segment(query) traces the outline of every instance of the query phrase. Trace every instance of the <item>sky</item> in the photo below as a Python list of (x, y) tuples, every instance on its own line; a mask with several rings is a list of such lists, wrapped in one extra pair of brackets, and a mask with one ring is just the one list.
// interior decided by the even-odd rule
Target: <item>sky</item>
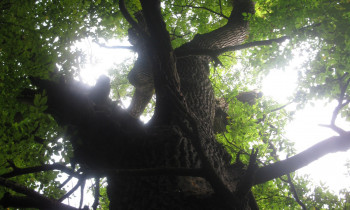
[[(320, 126), (321, 124), (325, 125), (330, 124), (334, 108), (337, 106), (337, 103), (330, 103), (326, 105), (324, 101), (313, 101), (314, 106), (309, 104), (302, 110), (297, 111), (292, 121), (286, 126), (286, 137), (290, 140), (294, 142), (297, 153), (301, 152), (321, 141), (338, 134), (328, 128)], [(350, 177), (346, 177), (347, 169), (345, 166), (346, 160), (350, 160), (350, 151), (329, 154), (301, 169), (297, 170), (297, 174), (310, 174), (310, 180), (311, 178), (316, 185), (322, 182), (329, 186), (330, 189), (336, 192), (344, 188), (350, 188)], [(293, 93), (297, 85), (297, 64), (288, 68), (284, 71), (280, 71), (276, 70), (271, 72), (264, 81), (262, 91), (265, 96), (271, 97), (282, 104), (284, 104), (288, 101), (287, 97)], [(345, 130), (349, 124), (345, 120), (338, 117), (336, 124)], [(285, 107), (291, 111), (296, 108), (293, 105)], [(297, 59), (294, 63), (294, 64), (301, 63)]]
[[(336, 104), (328, 104), (326, 107), (322, 101), (316, 101), (314, 106), (308, 105), (302, 110), (296, 112), (294, 120), (287, 125), (286, 130), (286, 138), (294, 142), (297, 153), (302, 151), (323, 140), (336, 135), (333, 131), (327, 128), (319, 126), (319, 124), (329, 124), (333, 110)], [(327, 155), (301, 169), (297, 170), (297, 174), (301, 175), (305, 174), (309, 174), (313, 183), (317, 185), (322, 182), (329, 186), (329, 189), (337, 193), (344, 188), (350, 188), (350, 178), (345, 175), (347, 171), (345, 165), (346, 160), (350, 160), (350, 151), (346, 152), (342, 152)], [(88, 55), (87, 63), (82, 68), (81, 73), (81, 77), (86, 84), (94, 85), (97, 78), (102, 74), (108, 75), (108, 70), (121, 63), (126, 59), (134, 55), (133, 53), (124, 49), (111, 49), (101, 48), (90, 40), (87, 39), (75, 45), (79, 48), (83, 49)], [(297, 79), (297, 72), (298, 66), (302, 61), (302, 57), (296, 57), (291, 66), (287, 67), (285, 71), (279, 70), (272, 70), (268, 76), (264, 80), (261, 89), (265, 97), (270, 97), (282, 104), (288, 103), (288, 96), (292, 95), (296, 87)], [(121, 45), (128, 45), (127, 41), (121, 44), (119, 41), (111, 41), (106, 45), (110, 46)], [(338, 124), (346, 130), (347, 123), (340, 118)], [(85, 201), (92, 205), (93, 201), (91, 197)], [(293, 110), (296, 106), (290, 105), (287, 109)], [(78, 203), (79, 199), (71, 199), (71, 202)], [(78, 194), (77, 198), (81, 195)]]

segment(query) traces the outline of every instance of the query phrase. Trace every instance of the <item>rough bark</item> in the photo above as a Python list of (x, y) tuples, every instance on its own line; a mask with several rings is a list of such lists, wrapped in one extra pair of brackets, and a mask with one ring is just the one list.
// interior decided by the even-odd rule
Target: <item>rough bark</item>
[[(213, 90), (209, 78), (209, 63), (212, 59), (207, 56), (196, 56), (180, 57), (175, 60), (169, 37), (165, 30), (160, 14), (152, 4), (148, 2), (143, 5), (145, 18), (149, 25), (150, 37), (149, 41), (152, 46), (147, 54), (152, 55), (153, 71), (157, 101), (155, 114), (149, 126), (152, 127), (161, 125), (166, 130), (153, 138), (151, 142), (157, 139), (165, 141), (160, 152), (155, 155), (151, 161), (151, 167), (180, 168), (190, 168), (203, 169), (202, 177), (176, 176), (151, 176), (147, 177), (109, 176), (108, 192), (111, 202), (111, 208), (130, 209), (146, 208), (165, 209), (249, 209), (248, 194), (239, 195), (237, 188), (238, 181), (244, 173), (242, 169), (235, 166), (229, 166), (230, 157), (223, 148), (216, 140), (213, 131), (213, 125), (215, 106)], [(223, 27), (205, 35), (198, 35), (190, 42), (175, 51), (180, 52), (185, 52), (192, 49), (217, 49), (242, 43), (248, 34), (248, 23), (243, 20), (242, 12), (251, 12), (252, 5), (248, 4), (243, 7), (237, 3), (227, 24)], [(173, 129), (175, 135), (169, 135)]]

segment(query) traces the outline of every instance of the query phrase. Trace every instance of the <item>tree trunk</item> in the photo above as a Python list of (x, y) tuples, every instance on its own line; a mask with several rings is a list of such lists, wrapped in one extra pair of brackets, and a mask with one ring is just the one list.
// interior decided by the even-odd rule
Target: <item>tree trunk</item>
[[(249, 191), (251, 186), (243, 187), (238, 186), (246, 172), (238, 164), (234, 165), (229, 164), (231, 157), (216, 140), (213, 131), (215, 105), (213, 89), (209, 77), (209, 63), (212, 57), (206, 56), (188, 56), (186, 57), (178, 57), (174, 63), (167, 69), (161, 69), (165, 72), (172, 72), (175, 76), (172, 82), (170, 76), (160, 79), (162, 72), (154, 71), (157, 104), (154, 117), (149, 124), (147, 129), (152, 130), (153, 135), (146, 137), (148, 146), (143, 146), (142, 159), (137, 165), (146, 171), (152, 169), (174, 169), (173, 173), (138, 175), (114, 175), (108, 177), (108, 193), (111, 209), (253, 209), (257, 208), (254, 199)], [(243, 20), (242, 12), (252, 12), (252, 4), (243, 5), (235, 6), (229, 21), (225, 26), (207, 34), (197, 36), (190, 42), (174, 51), (183, 53), (192, 49), (218, 49), (229, 46), (240, 44), (244, 41), (248, 33), (248, 23)], [(169, 61), (165, 58), (158, 56), (153, 67), (169, 65)], [(164, 94), (166, 88), (172, 89), (179, 88), (179, 98), (175, 99), (176, 93)], [(178, 100), (180, 105), (184, 104), (188, 113), (175, 105), (168, 102)], [(154, 20), (147, 8), (143, 8), (147, 21)], [(149, 30), (155, 32), (154, 36), (159, 36), (160, 30), (149, 24)], [(188, 175), (179, 169), (195, 169)], [(178, 78), (180, 82), (177, 87), (171, 87), (168, 83), (176, 84)], [(166, 54), (163, 45), (161, 50)], [(159, 42), (163, 37), (155, 39)], [(192, 120), (187, 117), (194, 118), (194, 126)], [(152, 25), (161, 25), (153, 22)], [(200, 174), (194, 174), (198, 170)], [(194, 130), (198, 132), (190, 132)]]
[(240, 162), (230, 166), (231, 157), (217, 141), (213, 131), (215, 105), (213, 89), (209, 77), (209, 64), (214, 56), (190, 55), (192, 49), (214, 50), (243, 43), (248, 33), (248, 24), (242, 16), (242, 12), (250, 13), (254, 12), (254, 6), (251, 1), (236, 0), (232, 13), (226, 25), (210, 33), (195, 36), (193, 40), (177, 49), (172, 49), (169, 36), (161, 15), (159, 1), (141, 1), (149, 35), (146, 45), (147, 63), (151, 65), (156, 96), (156, 109), (151, 122), (144, 126), (108, 99), (109, 89), (108, 81), (102, 78), (93, 89), (86, 88), (83, 92), (76, 88), (76, 83), (62, 82), (57, 83), (31, 78), (34, 84), (47, 91), (49, 111), (61, 125), (68, 125), (68, 136), (72, 143), (74, 154), (74, 161), (80, 164), (82, 171), (90, 175), (107, 176), (108, 182), (107, 190), (111, 209), (258, 209), (250, 190), (253, 183), (254, 165), (254, 153), (252, 153), (252, 163), (245, 170)]

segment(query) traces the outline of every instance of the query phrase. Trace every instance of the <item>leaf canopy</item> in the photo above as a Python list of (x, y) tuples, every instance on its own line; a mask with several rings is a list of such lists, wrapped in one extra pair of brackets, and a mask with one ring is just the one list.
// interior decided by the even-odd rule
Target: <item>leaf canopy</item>
[[(256, 0), (256, 11), (255, 15), (245, 14), (246, 19), (250, 21), (250, 33), (246, 43), (288, 36), (288, 40), (282, 43), (256, 47), (222, 54), (219, 58), (223, 65), (217, 67), (213, 64), (211, 68), (211, 78), (217, 98), (224, 97), (229, 103), (228, 113), (230, 122), (225, 133), (217, 135), (218, 141), (222, 143), (232, 155), (232, 162), (239, 161), (249, 163), (249, 152), (252, 147), (260, 148), (259, 158), (262, 165), (278, 161), (281, 158), (295, 154), (292, 143), (283, 137), (285, 125), (292, 115), (284, 110), (272, 111), (282, 106), (271, 100), (263, 99), (252, 107), (237, 100), (236, 96), (241, 92), (254, 88), (260, 88), (260, 82), (267, 73), (276, 69), (283, 69), (297, 53), (307, 56), (299, 73), (299, 85), (294, 100), (302, 107), (308, 100), (315, 99), (337, 100), (340, 105), (350, 102), (350, 91), (348, 87), (350, 79), (350, 2), (346, 0), (267, 0)], [(0, 175), (12, 171), (14, 166), (22, 168), (57, 162), (69, 165), (69, 159), (72, 155), (72, 147), (64, 135), (65, 128), (60, 128), (51, 116), (45, 113), (47, 97), (45, 92), (35, 95), (34, 102), (22, 97), (23, 91), (32, 87), (29, 77), (53, 78), (59, 80), (57, 74), (72, 77), (79, 75), (80, 67), (86, 61), (84, 53), (73, 47), (75, 43), (87, 37), (93, 37), (96, 41), (112, 39), (126, 40), (129, 25), (120, 12), (116, 1), (109, 0), (87, 1), (69, 1), (32, 0), (28, 1), (0, 1), (0, 32), (0, 106), (2, 107), (0, 115)], [(166, 0), (161, 3), (163, 17), (172, 40), (173, 49), (178, 47), (194, 38), (195, 34), (204, 34), (225, 25), (232, 9), (232, 1), (224, 0), (210, 1)], [(294, 209), (300, 207), (291, 194), (287, 178), (281, 178), (256, 186), (254, 192), (260, 207), (264, 209)], [(309, 207), (341, 209), (346, 201), (330, 193), (325, 186), (310, 187), (308, 177), (297, 177), (292, 174), (294, 183), (301, 200)], [(59, 173), (54, 171), (22, 175), (12, 179), (17, 182), (53, 198), (60, 198), (65, 192), (58, 187), (60, 183), (56, 179)], [(114, 97), (119, 98), (131, 97), (131, 86), (127, 84), (126, 76), (131, 64), (126, 64), (112, 71), (114, 87)], [(141, 9), (141, 4), (136, 0), (127, 2), (127, 8), (132, 15)], [(342, 117), (350, 120), (350, 106), (345, 106), (340, 110)], [(9, 190), (0, 186), (0, 198)], [(264, 117), (264, 123), (256, 123)], [(102, 204), (107, 205), (108, 201), (103, 200)], [(106, 195), (105, 189), (101, 194)]]

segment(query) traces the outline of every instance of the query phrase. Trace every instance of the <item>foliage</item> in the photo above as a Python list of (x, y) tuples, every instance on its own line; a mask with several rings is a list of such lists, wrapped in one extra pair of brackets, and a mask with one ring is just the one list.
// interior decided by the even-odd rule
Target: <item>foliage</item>
[[(267, 98), (260, 100), (256, 105), (250, 106), (239, 101), (235, 98), (240, 92), (259, 88), (262, 77), (272, 69), (283, 69), (297, 53), (309, 56), (299, 74), (300, 83), (295, 99), (301, 106), (311, 99), (322, 99), (348, 101), (350, 92), (348, 88), (344, 90), (350, 80), (350, 36), (350, 5), (348, 0), (312, 0), (294, 1), (278, 0), (270, 1), (256, 0), (256, 15), (247, 15), (251, 29), (247, 42), (290, 36), (290, 39), (281, 45), (276, 43), (271, 46), (262, 46), (236, 52), (229, 52), (219, 56), (222, 66), (211, 66), (211, 78), (217, 98), (224, 97), (228, 104), (229, 124), (225, 133), (218, 134), (217, 138), (232, 155), (232, 162), (241, 161), (247, 165), (251, 148), (259, 148), (259, 165), (265, 165), (295, 154), (292, 143), (283, 137), (285, 124), (292, 118), (292, 114), (284, 110), (272, 111), (282, 106)], [(13, 167), (23, 168), (56, 162), (71, 166), (72, 147), (64, 135), (64, 128), (60, 128), (51, 116), (45, 113), (47, 97), (45, 92), (36, 95), (34, 101), (29, 101), (22, 93), (31, 86), (29, 76), (45, 78), (54, 77), (58, 80), (61, 75), (73, 77), (78, 74), (79, 64), (84, 62), (83, 52), (71, 50), (74, 43), (88, 36), (92, 37), (97, 41), (101, 39), (125, 39), (129, 26), (119, 10), (116, 1), (108, 0), (86, 1), (1, 1), (0, 30), (0, 105), (2, 109), (0, 115), (0, 175), (11, 171)], [(181, 1), (164, 0), (162, 4), (162, 12), (175, 48), (192, 39), (195, 35), (210, 32), (225, 24), (232, 8), (232, 1)], [(280, 178), (257, 186), (253, 190), (261, 209), (295, 209), (299, 207), (290, 191), (290, 185)], [(323, 185), (314, 187), (310, 186), (307, 177), (293, 177), (294, 184), (302, 201), (310, 208), (329, 208), (340, 209), (349, 202), (334, 195)], [(23, 175), (12, 179), (17, 182), (53, 198), (60, 198), (64, 193), (55, 179), (59, 173), (54, 171)], [(132, 90), (127, 81), (127, 73), (132, 65), (132, 61), (126, 61), (111, 72), (114, 99), (121, 101), (131, 96)], [(138, 0), (128, 1), (127, 8), (131, 14), (141, 9)], [(106, 188), (101, 188), (100, 206), (107, 209)], [(341, 111), (342, 116), (349, 118), (349, 107)], [(8, 190), (0, 186), (0, 198)], [(153, 100), (146, 114), (153, 110), (154, 104)], [(349, 192), (344, 189), (343, 193), (348, 200)]]
[(109, 205), (109, 202), (107, 194), (107, 187), (102, 185), (107, 183), (103, 183), (101, 184), (100, 195), (101, 195), (100, 200), (100, 208), (103, 209), (108, 209)]
[[(2, 108), (0, 120), (0, 167), (1, 173), (9, 172), (13, 166), (22, 168), (55, 162), (58, 160), (53, 155), (61, 157), (61, 161), (67, 162), (71, 152), (70, 146), (67, 140), (59, 141), (63, 133), (51, 116), (44, 113), (46, 106), (46, 94), (36, 95), (34, 101), (28, 101), (25, 95), (20, 94), (27, 88), (32, 87), (27, 77), (32, 76), (48, 78), (50, 73), (59, 71), (64, 75), (74, 75), (83, 59), (81, 52), (77, 51), (71, 51), (71, 47), (76, 41), (89, 35), (98, 24), (97, 17), (94, 17), (93, 3), (77, 1), (61, 1), (57, 3), (50, 1), (1, 1), (0, 8), (2, 12), (0, 18), (1, 29), (0, 36), (0, 104)], [(54, 180), (59, 172), (45, 172), (40, 174), (32, 174), (20, 176), (14, 180), (31, 188), (39, 190), (50, 197), (59, 198), (63, 192), (57, 187), (59, 183)], [(4, 187), (0, 191), (4, 193)]]

